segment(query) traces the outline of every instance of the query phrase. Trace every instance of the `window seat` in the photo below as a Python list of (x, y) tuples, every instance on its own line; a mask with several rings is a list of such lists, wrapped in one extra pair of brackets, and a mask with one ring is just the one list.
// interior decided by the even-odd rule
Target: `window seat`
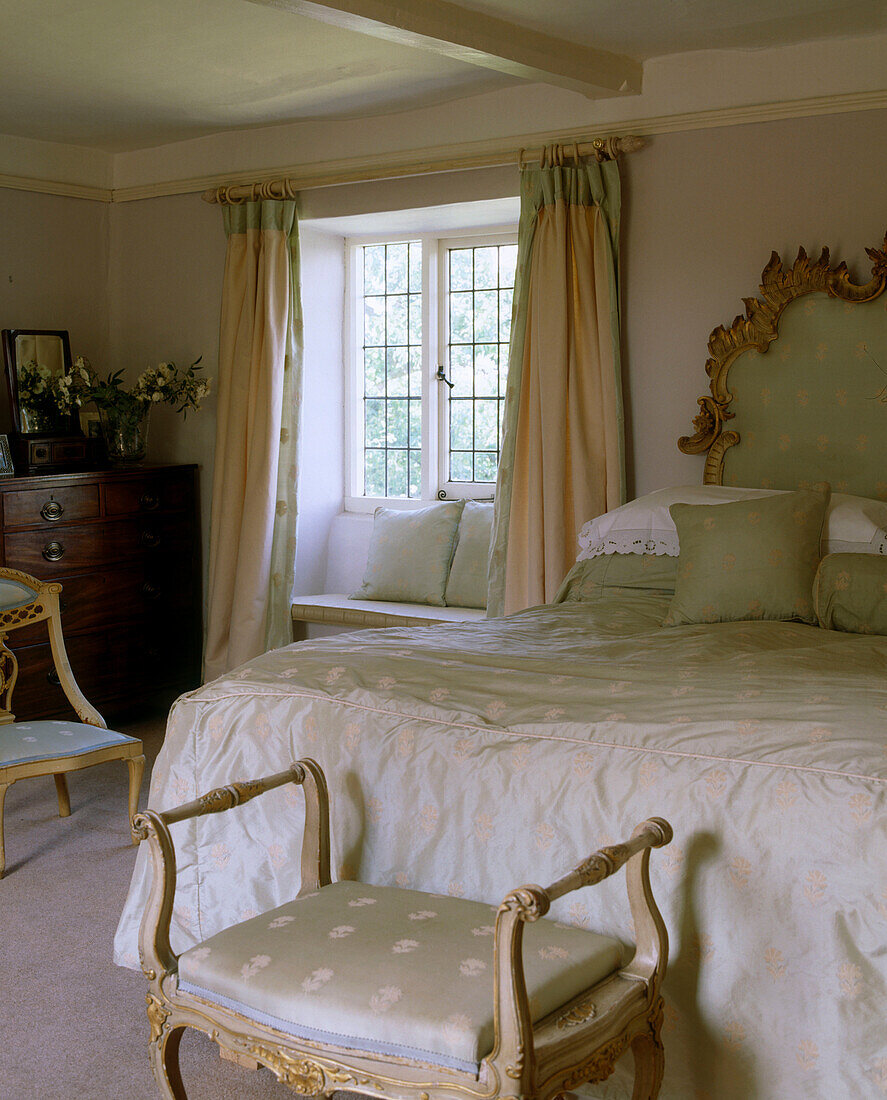
[(350, 599), (345, 593), (298, 596), (292, 604), (293, 640), (303, 640), (306, 636), (306, 623), (359, 628), (432, 625), (443, 622), (481, 621), (487, 616), (483, 608), (426, 605), (413, 603)]

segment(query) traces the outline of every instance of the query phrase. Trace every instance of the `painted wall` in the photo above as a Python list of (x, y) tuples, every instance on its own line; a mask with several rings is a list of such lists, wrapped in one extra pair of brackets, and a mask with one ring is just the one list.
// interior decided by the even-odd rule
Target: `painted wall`
[[(107, 351), (108, 277), (107, 269), (109, 206), (84, 200), (0, 189), (0, 328), (68, 329), (73, 353), (101, 362)], [(11, 430), (5, 376), (0, 382), (0, 432)]]

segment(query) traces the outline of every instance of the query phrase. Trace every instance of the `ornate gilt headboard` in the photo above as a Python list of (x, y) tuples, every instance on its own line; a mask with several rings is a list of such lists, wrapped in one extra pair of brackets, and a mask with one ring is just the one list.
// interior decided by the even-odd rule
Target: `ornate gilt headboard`
[(873, 264), (871, 281), (859, 286), (851, 281), (845, 262), (831, 267), (828, 248), (812, 263), (802, 248), (793, 266), (786, 268), (775, 251), (763, 272), (759, 298), (743, 299), (747, 311), (727, 328), (720, 326), (711, 333), (706, 371), (710, 379), (710, 394), (699, 398), (700, 411), (692, 423), (696, 434), (679, 439), (679, 450), (692, 455), (707, 452), (704, 483), (794, 489), (829, 480), (834, 490), (887, 500), (887, 293), (887, 236), (881, 249), (866, 249)]

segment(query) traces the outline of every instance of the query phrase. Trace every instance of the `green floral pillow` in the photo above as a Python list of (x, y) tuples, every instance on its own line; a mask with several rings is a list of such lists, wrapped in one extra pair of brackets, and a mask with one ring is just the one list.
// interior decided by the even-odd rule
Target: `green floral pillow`
[(674, 596), (663, 626), (753, 619), (794, 620), (816, 624), (812, 598), (813, 583), (820, 557), (820, 538), (831, 490), (827, 487), (717, 505), (674, 505), (669, 509), (678, 531), (680, 550)]
[(447, 605), (458, 607), (486, 608), (491, 532), (494, 504), (485, 502), (466, 501), (458, 529), (458, 539), (446, 588), (445, 597)]
[(838, 553), (828, 555), (822, 559), (815, 579), (813, 592), (815, 608), (819, 623), (823, 628), (856, 633), (887, 635), (887, 557), (873, 554)]
[(350, 598), (357, 599), (419, 603), (441, 606), (445, 605), (445, 591), (464, 501), (449, 501), (416, 510), (376, 509), (366, 571), (362, 586)]

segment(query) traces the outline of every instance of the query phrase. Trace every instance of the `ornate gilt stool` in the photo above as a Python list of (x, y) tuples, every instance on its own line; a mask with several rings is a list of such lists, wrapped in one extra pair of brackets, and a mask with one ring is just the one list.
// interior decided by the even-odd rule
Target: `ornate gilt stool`
[[(390, 1100), (488, 1100), (499, 1097), (548, 1100), (583, 1083), (604, 1081), (619, 1057), (631, 1047), (635, 1064), (634, 1100), (656, 1098), (663, 1074), (660, 987), (667, 963), (667, 934), (649, 885), (650, 849), (670, 842), (672, 828), (659, 817), (641, 823), (625, 843), (602, 849), (549, 887), (521, 886), (495, 906), (397, 888), (330, 880), (328, 794), (322, 770), (313, 760), (303, 759), (283, 772), (257, 781), (232, 784), (170, 811), (139, 813), (134, 824), (150, 845), (154, 878), (140, 930), (140, 954), (149, 985), (147, 998), (153, 1071), (162, 1097), (187, 1100), (178, 1065), (178, 1046), (186, 1026), (205, 1031), (230, 1054), (262, 1063), (300, 1095), (348, 1090)], [(170, 949), (169, 932), (176, 875), (170, 824), (226, 810), (289, 782), (303, 785), (306, 797), (306, 822), (301, 855), (301, 890), (294, 901), (226, 929), (177, 956)], [(552, 901), (609, 877), (625, 864), (637, 945), (628, 963), (623, 965), (624, 946), (618, 940), (544, 919)]]

